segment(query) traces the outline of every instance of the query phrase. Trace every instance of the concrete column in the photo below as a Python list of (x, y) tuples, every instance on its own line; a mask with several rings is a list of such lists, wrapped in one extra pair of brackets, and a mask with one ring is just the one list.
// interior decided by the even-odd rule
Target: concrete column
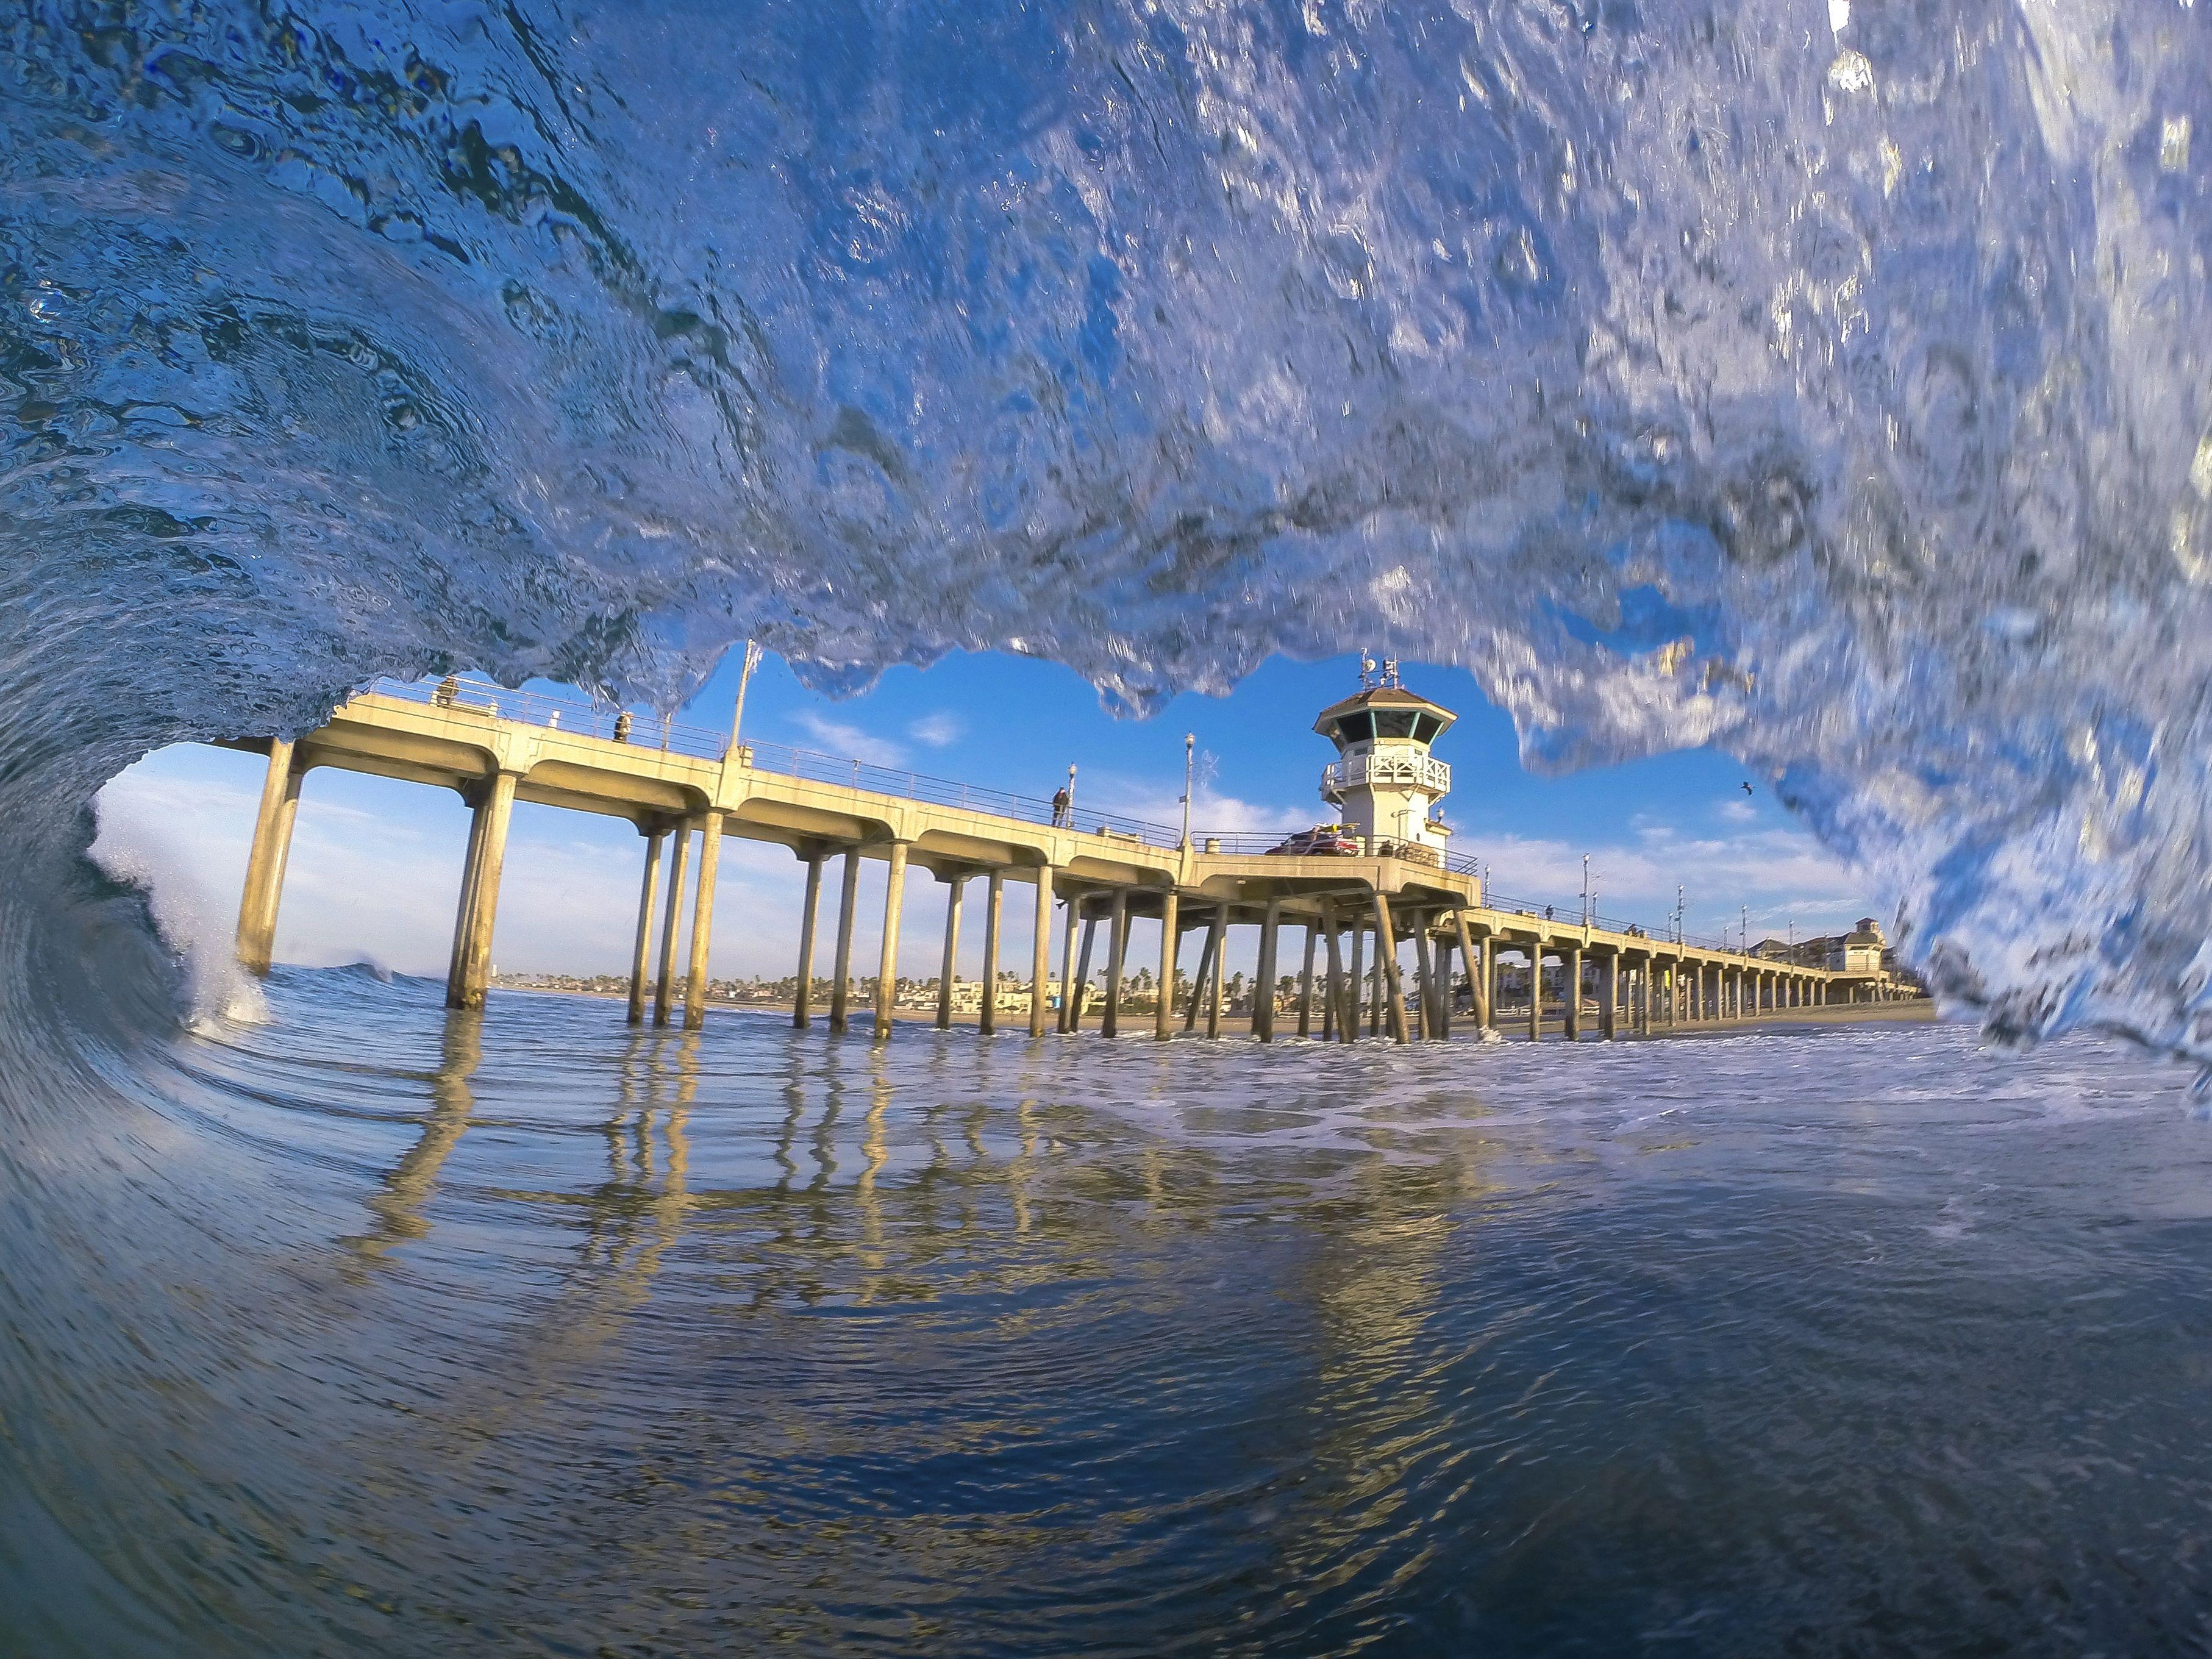
[(626, 1021), (633, 1025), (643, 1023), (654, 899), (665, 836), (665, 830), (655, 829), (647, 834)]
[(1031, 994), (1032, 1000), (1029, 1024), (1030, 1034), (1033, 1038), (1043, 1036), (1050, 982), (1049, 962), (1051, 909), (1054, 900), (1052, 865), (1047, 864), (1037, 866), (1032, 960)]
[(1349, 1014), (1349, 999), (1345, 977), (1337, 915), (1333, 903), (1324, 901), (1322, 908), (1322, 924), (1325, 938), (1328, 990), (1324, 1010), (1324, 1037), (1334, 1036), (1340, 1042), (1349, 1043), (1355, 1040), (1354, 1024)]
[(1193, 979), (1182, 1028), (1186, 1033), (1194, 1030), (1208, 989), (1215, 936), (1209, 921), (1206, 932), (1201, 942), (1201, 954)]
[(1424, 1041), (1435, 1040), (1438, 1035), (1436, 1024), (1435, 964), (1427, 933), (1428, 919), (1425, 913), (1415, 913), (1408, 921), (1414, 945), (1416, 983), (1421, 997), (1420, 1036)]
[(861, 854), (857, 843), (845, 850), (842, 861), (839, 920), (835, 952), (829, 1027), (834, 1034), (848, 1030), (852, 970), (853, 940), (857, 907), (857, 890)]
[(465, 855), (449, 957), (446, 1002), (447, 1007), (458, 1009), (465, 1006), (467, 956), (480, 872), (484, 821), (488, 815), (489, 787), (480, 787), (471, 801), (471, 830)]
[(1163, 895), (1162, 927), (1154, 1036), (1158, 1042), (1170, 1040), (1173, 1035), (1174, 985), (1179, 955), (1181, 936), (1178, 892), (1171, 887)]
[(514, 773), (501, 770), (492, 780), (478, 860), (479, 868), (470, 926), (470, 941), (462, 1006), (472, 1009), (483, 1007), (492, 964), (491, 954), (503, 866), (504, 853), (517, 779)]
[(879, 969), (874, 1001), (874, 1041), (887, 1041), (891, 1032), (897, 975), (899, 938), (909, 842), (895, 839), (890, 845), (885, 906), (882, 935)]
[(1230, 906), (1224, 904), (1217, 909), (1212, 925), (1207, 950), (1212, 963), (1212, 971), (1207, 1004), (1207, 1037), (1211, 1040), (1218, 1040), (1224, 1008), (1225, 974), (1224, 963)]
[(1391, 1038), (1401, 1045), (1410, 1041), (1407, 1018), (1397, 959), (1395, 934), (1387, 896), (1378, 890), (1373, 897), (1377, 943), (1378, 991), (1388, 997)]
[(1565, 1041), (1578, 1042), (1581, 1033), (1581, 1007), (1583, 998), (1582, 970), (1583, 953), (1580, 945), (1569, 945), (1564, 952), (1562, 968), (1563, 985), (1565, 995), (1563, 1024)]
[(823, 854), (817, 850), (807, 857), (793, 1016), (794, 1028), (805, 1029), (811, 1025), (812, 1008), (812, 984), (822, 876)]
[(1264, 1042), (1272, 1042), (1274, 1033), (1274, 988), (1277, 973), (1280, 911), (1280, 901), (1270, 898), (1264, 913), (1250, 1023), (1253, 1035)]
[(1435, 1037), (1440, 1041), (1449, 1041), (1455, 997), (1454, 977), (1452, 967), (1453, 940), (1447, 935), (1431, 939), (1431, 948), (1434, 957), (1433, 977), (1437, 988), (1435, 1019)]
[(1470, 1018), (1479, 1034), (1488, 1028), (1488, 1000), (1486, 983), (1485, 962), (1486, 949), (1479, 952), (1462, 908), (1454, 908), (1455, 934), (1470, 987)]
[(1004, 875), (1002, 870), (994, 869), (988, 877), (982, 976), (983, 994), (981, 1006), (979, 1030), (982, 1035), (993, 1035), (996, 1030), (996, 1000), (1003, 905)]
[[(1095, 915), (1085, 915), (1074, 979), (1073, 994), (1069, 1011), (1069, 1030), (1079, 1033), (1083, 1018), (1087, 1010), (1088, 993), (1097, 920)], [(1083, 908), (1083, 900), (1076, 901), (1079, 908)]]
[(1601, 970), (1600, 988), (1601, 991), (1600, 1033), (1601, 1040), (1613, 1041), (1618, 1038), (1618, 1019), (1621, 976), (1620, 955), (1616, 952), (1605, 957)]
[(673, 999), (677, 940), (688, 875), (693, 823), (687, 818), (675, 824), (668, 863), (669, 873), (663, 908), (653, 1022), (658, 1027), (670, 1024)]
[(1062, 951), (1060, 1006), (1058, 1012), (1057, 1029), (1060, 1033), (1067, 1034), (1074, 1030), (1076, 974), (1075, 957), (1082, 896), (1079, 891), (1067, 899)]
[(1543, 950), (1540, 944), (1528, 946), (1530, 974), (1530, 988), (1528, 1035), (1531, 1042), (1540, 1041)]
[(1647, 956), (1638, 967), (1636, 973), (1637, 1028), (1640, 1035), (1648, 1037), (1652, 1030), (1653, 974), (1654, 959)]
[(953, 983), (956, 976), (962, 902), (967, 878), (964, 872), (953, 873), (948, 879), (945, 927), (935, 1024), (938, 1030), (950, 1030)]
[(1348, 1016), (1348, 1041), (1357, 1040), (1365, 1017), (1367, 1000), (1363, 957), (1364, 933), (1355, 910), (1347, 923), (1350, 939), (1349, 972), (1346, 1011)]
[(293, 772), (294, 744), (287, 739), (272, 738), (241, 899), (234, 948), (240, 963), (252, 973), (265, 973), (271, 963), (275, 926), (302, 775)]
[(1311, 1019), (1314, 1000), (1314, 983), (1318, 939), (1316, 927), (1310, 921), (1304, 928), (1304, 945), (1303, 964), (1299, 982), (1297, 1034), (1301, 1039), (1311, 1036)]
[(717, 887), (722, 819), (720, 812), (710, 811), (702, 818), (701, 864), (696, 891), (685, 999), (684, 1029), (690, 1030), (702, 1030), (706, 1017), (713, 913)]
[(1123, 974), (1129, 923), (1127, 888), (1116, 888), (1113, 893), (1109, 912), (1105, 1006), (1102, 1017), (1102, 1035), (1109, 1037), (1118, 1036), (1118, 1013), (1123, 989)]

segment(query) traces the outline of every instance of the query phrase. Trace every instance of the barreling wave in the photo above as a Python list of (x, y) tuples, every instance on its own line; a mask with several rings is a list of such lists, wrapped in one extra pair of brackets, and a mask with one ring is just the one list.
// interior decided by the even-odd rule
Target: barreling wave
[(960, 647), (1052, 655), (1136, 709), (1176, 687), (1220, 688), (1270, 652), (1315, 653), (1367, 638), (1471, 668), (1547, 764), (1714, 743), (1764, 768), (1813, 826), (1899, 893), (1909, 944), (1947, 997), (2022, 1039), (2087, 1021), (2212, 1057), (2206, 668), (2212, 661), (2208, 18), (2183, 0), (1968, 0), (1934, 9), (1614, 0), (800, 6), (101, 6), (20, 0), (0, 23), (0, 658), (9, 833), (57, 849), (82, 836), (76, 803), (135, 753), (180, 738), (307, 725), (364, 677), (469, 665), (671, 700), (750, 632), (829, 687)]

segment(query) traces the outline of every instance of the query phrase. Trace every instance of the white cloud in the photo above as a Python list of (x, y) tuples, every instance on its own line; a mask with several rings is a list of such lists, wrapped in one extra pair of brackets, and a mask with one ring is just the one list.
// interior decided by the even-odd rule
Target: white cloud
[(1761, 814), (1753, 801), (1747, 799), (1724, 802), (1717, 810), (1717, 816), (1728, 822), (1737, 823), (1749, 823), (1758, 822)]
[(793, 717), (795, 722), (821, 750), (836, 758), (856, 759), (866, 764), (898, 768), (905, 763), (905, 750), (896, 743), (874, 736), (855, 726), (834, 720), (812, 710), (800, 710)]
[(949, 711), (937, 711), (913, 722), (908, 728), (908, 736), (915, 741), (933, 748), (945, 747), (958, 740), (965, 733), (965, 724), (957, 715)]

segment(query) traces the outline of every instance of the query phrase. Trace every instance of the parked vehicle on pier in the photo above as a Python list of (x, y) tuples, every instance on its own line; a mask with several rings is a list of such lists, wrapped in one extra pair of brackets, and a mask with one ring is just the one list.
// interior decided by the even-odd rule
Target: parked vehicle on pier
[(1318, 825), (1293, 835), (1268, 852), (1272, 855), (1300, 856), (1358, 856), (1360, 851), (1359, 841), (1340, 824)]

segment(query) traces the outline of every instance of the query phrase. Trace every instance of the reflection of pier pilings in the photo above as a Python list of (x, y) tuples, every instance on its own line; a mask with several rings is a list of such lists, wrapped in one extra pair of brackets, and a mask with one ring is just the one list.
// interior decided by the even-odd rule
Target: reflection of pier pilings
[(482, 1014), (477, 1011), (454, 1010), (447, 1012), (441, 1043), (441, 1065), (430, 1081), (431, 1109), (424, 1119), (422, 1135), (385, 1178), (382, 1190), (368, 1201), (375, 1223), (368, 1234), (345, 1242), (365, 1261), (380, 1261), (396, 1245), (423, 1237), (429, 1229), (422, 1213), (447, 1160), (468, 1127), (475, 1100), (469, 1081), (482, 1060)]

